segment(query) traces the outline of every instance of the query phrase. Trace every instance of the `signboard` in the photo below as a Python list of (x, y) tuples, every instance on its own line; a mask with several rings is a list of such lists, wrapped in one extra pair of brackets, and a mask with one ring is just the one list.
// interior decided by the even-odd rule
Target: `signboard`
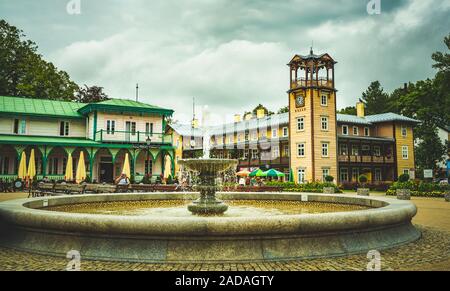
[(433, 170), (432, 170), (426, 169), (428, 170), (424, 170), (424, 178), (433, 178)]

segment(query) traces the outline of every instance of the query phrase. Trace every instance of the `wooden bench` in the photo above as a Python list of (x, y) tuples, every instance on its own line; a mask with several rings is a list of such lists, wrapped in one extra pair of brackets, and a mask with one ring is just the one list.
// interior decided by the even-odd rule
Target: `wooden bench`
[(29, 196), (34, 197), (41, 197), (51, 195), (53, 195), (54, 191), (54, 186), (56, 186), (52, 183), (38, 183), (37, 187), (31, 189), (30, 194)]
[(116, 188), (115, 193), (128, 193), (129, 191), (129, 187), (130, 189), (129, 185), (116, 185)]
[(154, 192), (174, 192), (179, 188), (175, 185), (155, 185), (153, 189)]
[(66, 194), (84, 194), (85, 189), (86, 185), (72, 184), (66, 184)]
[(116, 193), (116, 186), (114, 185), (104, 185), (100, 184), (102, 185), (97, 185), (97, 193)]
[(85, 184), (85, 186), (84, 193), (89, 194), (94, 194), (98, 193), (98, 184)]

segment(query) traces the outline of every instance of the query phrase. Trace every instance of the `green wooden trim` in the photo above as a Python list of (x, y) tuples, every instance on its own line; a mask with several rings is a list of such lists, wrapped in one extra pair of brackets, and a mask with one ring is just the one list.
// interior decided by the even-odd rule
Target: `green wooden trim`
[(21, 156), (23, 152), (26, 148), (26, 146), (20, 145), (14, 145), (13, 147), (16, 151), (18, 160), (22, 159), (21, 158)]
[(94, 119), (93, 123), (94, 121), (93, 128), (93, 138), (94, 142), (96, 140), (97, 124), (98, 119), (97, 112), (96, 110), (94, 113)]
[(88, 105), (79, 109), (78, 112), (84, 115), (86, 115), (92, 112), (96, 112), (98, 111), (103, 112), (114, 113), (131, 114), (136, 115), (136, 113), (141, 113), (164, 115), (172, 116), (174, 112), (172, 109), (154, 108), (137, 107), (129, 106), (114, 105), (102, 104), (88, 104)]
[(76, 147), (63, 147), (64, 151), (68, 154), (66, 155), (72, 154), (73, 154), (73, 153), (76, 149)]

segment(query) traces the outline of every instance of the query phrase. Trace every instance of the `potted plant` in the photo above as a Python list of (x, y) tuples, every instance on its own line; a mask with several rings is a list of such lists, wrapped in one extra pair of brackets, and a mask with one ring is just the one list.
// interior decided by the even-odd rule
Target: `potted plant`
[(357, 194), (360, 196), (370, 196), (370, 190), (371, 189), (367, 188), (367, 184), (368, 180), (367, 176), (363, 175), (360, 175), (358, 178), (359, 184), (357, 190)]
[(335, 188), (333, 184), (332, 186), (333, 180), (334, 182), (334, 177), (329, 175), (325, 177), (325, 182), (326, 182), (323, 188), (323, 193), (326, 194), (334, 194), (335, 192)]
[(411, 198), (411, 192), (407, 184), (409, 182), (410, 178), (411, 177), (407, 174), (403, 174), (399, 176), (399, 182), (398, 186), (400, 186), (396, 189), (397, 199), (402, 200), (410, 200)]

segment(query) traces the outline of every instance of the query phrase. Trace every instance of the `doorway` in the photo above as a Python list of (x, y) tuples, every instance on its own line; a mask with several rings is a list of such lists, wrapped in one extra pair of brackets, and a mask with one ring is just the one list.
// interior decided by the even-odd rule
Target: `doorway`
[(113, 183), (113, 165), (112, 163), (102, 162), (100, 164), (100, 176), (99, 174), (100, 179), (99, 182), (102, 183)]

